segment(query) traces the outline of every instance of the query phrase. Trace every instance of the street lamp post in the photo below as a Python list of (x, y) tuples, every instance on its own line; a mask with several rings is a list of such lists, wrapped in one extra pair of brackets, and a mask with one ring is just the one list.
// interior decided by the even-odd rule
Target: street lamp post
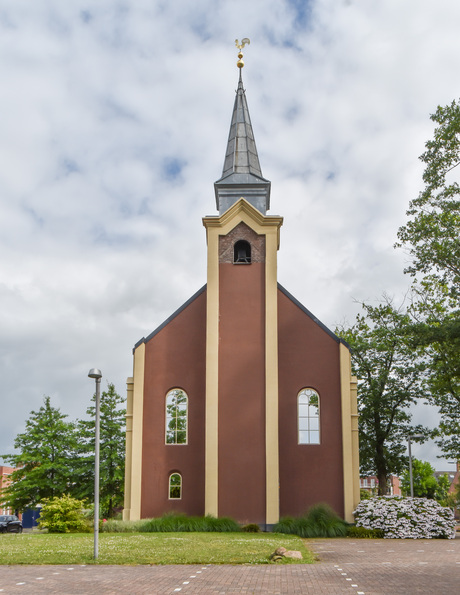
[(96, 408), (95, 431), (95, 468), (94, 491), (94, 559), (97, 560), (98, 556), (99, 515), (99, 477), (100, 455), (100, 387), (102, 375), (101, 370), (94, 368), (88, 372), (88, 377), (96, 379)]
[(408, 446), (409, 464), (409, 468), (410, 490), (410, 497), (412, 498), (414, 497), (413, 478), (412, 460), (411, 445), (411, 438), (423, 438), (423, 436), (421, 435), (408, 435), (407, 439), (408, 441)]

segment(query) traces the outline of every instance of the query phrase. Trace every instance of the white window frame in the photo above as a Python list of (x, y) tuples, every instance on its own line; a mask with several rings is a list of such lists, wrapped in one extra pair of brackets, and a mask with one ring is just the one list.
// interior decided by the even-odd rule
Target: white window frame
[[(307, 387), (300, 390), (297, 396), (297, 436), (299, 445), (317, 445), (321, 444), (320, 413), (320, 395), (314, 388)], [(310, 403), (310, 397), (317, 396), (318, 403), (317, 407)], [(311, 440), (317, 438), (316, 442)], [(317, 412), (314, 414), (315, 408)]]
[[(181, 500), (182, 498), (182, 476), (179, 472), (175, 471), (169, 475), (168, 486), (168, 499), (171, 500)], [(173, 476), (177, 476), (181, 479), (180, 480), (179, 486), (172, 486), (171, 483)], [(171, 494), (171, 489), (174, 487), (179, 487), (179, 497), (172, 497)]]
[[(177, 388), (173, 388), (168, 391), (165, 398), (165, 444), (170, 446), (177, 445), (188, 445), (188, 413), (189, 399), (187, 393), (183, 389)], [(172, 430), (168, 427), (170, 422), (174, 418), (168, 415), (168, 398), (173, 397), (177, 397), (178, 393), (181, 393), (185, 398), (185, 430), (178, 430), (176, 422), (176, 428)], [(183, 432), (181, 431), (185, 431), (185, 442), (177, 442), (177, 436), (178, 432)], [(175, 440), (172, 442), (168, 440), (168, 436), (173, 432)], [(176, 418), (177, 422), (177, 415)]]

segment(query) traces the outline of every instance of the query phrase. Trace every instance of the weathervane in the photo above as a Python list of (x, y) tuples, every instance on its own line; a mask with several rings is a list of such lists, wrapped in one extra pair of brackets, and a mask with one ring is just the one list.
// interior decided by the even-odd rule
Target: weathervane
[(246, 44), (249, 45), (250, 43), (250, 39), (248, 38), (243, 38), (240, 44), (237, 38), (235, 41), (235, 45), (239, 50), (238, 56), (239, 60), (238, 59), (237, 65), (240, 69), (244, 67), (244, 61), (242, 60), (243, 56), (242, 50)]

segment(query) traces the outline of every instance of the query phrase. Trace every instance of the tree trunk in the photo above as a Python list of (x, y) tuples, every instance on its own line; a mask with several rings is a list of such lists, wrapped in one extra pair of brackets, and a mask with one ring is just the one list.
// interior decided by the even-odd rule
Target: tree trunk
[(376, 454), (375, 461), (377, 474), (378, 484), (378, 495), (381, 496), (386, 495), (388, 491), (387, 480), (387, 476), (388, 476), (383, 442), (381, 443), (377, 442), (376, 447)]
[(377, 474), (378, 480), (378, 495), (380, 496), (387, 495), (388, 493), (388, 485), (386, 472), (382, 471)]

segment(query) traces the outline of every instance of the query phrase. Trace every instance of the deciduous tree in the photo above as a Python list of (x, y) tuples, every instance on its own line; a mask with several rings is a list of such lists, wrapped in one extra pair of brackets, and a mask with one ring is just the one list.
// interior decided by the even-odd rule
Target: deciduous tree
[(445, 284), (432, 277), (428, 277), (414, 287), (414, 302), (411, 310), (414, 321), (412, 332), (414, 345), (418, 347), (423, 347), (429, 363), (429, 373), (427, 379), (429, 401), (438, 407), (441, 418), (439, 427), (433, 432), (438, 445), (446, 457), (460, 460), (460, 318), (455, 308), (455, 298), (453, 298)]
[[(100, 407), (100, 495), (101, 511), (103, 515), (109, 518), (113, 516), (115, 508), (123, 504), (124, 484), (125, 438), (125, 422), (126, 410), (122, 407), (124, 400), (116, 391), (113, 384), (109, 382), (107, 390), (102, 393)], [(79, 438), (78, 451), (79, 486), (76, 492), (78, 498), (85, 498), (92, 502), (94, 498), (95, 405), (87, 409), (88, 420), (78, 420), (77, 425)], [(95, 404), (95, 394), (92, 399)]]
[(412, 200), (407, 213), (409, 221), (398, 230), (399, 246), (404, 247), (412, 257), (412, 261), (407, 270), (410, 274), (434, 275), (449, 288), (454, 296), (459, 297), (460, 279), (460, 187), (457, 182), (460, 162), (460, 103), (453, 101), (449, 106), (439, 106), (431, 118), (437, 125), (434, 131), (433, 138), (426, 143), (426, 151), (419, 157), (425, 165), (423, 177), (425, 188), (416, 199)]
[(71, 492), (76, 480), (74, 467), (76, 442), (75, 425), (66, 421), (66, 415), (62, 414), (60, 410), (51, 406), (50, 398), (46, 396), (43, 404), (37, 412), (32, 411), (26, 423), (25, 432), (18, 434), (13, 444), (19, 454), (3, 455), (4, 460), (17, 469), (11, 474), (11, 484), (6, 488), (4, 495), (10, 506), (16, 510), (23, 510), (29, 507), (33, 507), (44, 499), (62, 495), (67, 492)]
[(417, 198), (411, 201), (407, 214), (409, 221), (398, 230), (399, 246), (407, 250), (413, 260), (405, 271), (419, 279), (420, 284), (416, 285), (417, 300), (413, 311), (419, 322), (414, 328), (414, 338), (417, 343), (425, 346), (427, 355), (431, 358), (430, 389), (432, 402), (439, 407), (442, 418), (438, 433), (439, 444), (446, 456), (460, 458), (460, 320), (460, 187), (458, 183), (460, 168), (460, 102), (453, 101), (450, 105), (439, 106), (431, 118), (436, 126), (432, 138), (426, 144), (426, 149), (420, 158), (425, 165), (423, 179), (425, 186)]
[(399, 474), (407, 465), (406, 447), (408, 434), (427, 434), (426, 428), (412, 425), (410, 407), (426, 396), (424, 384), (425, 363), (419, 351), (412, 346), (407, 331), (411, 324), (408, 314), (395, 309), (390, 300), (375, 307), (363, 303), (364, 315), (358, 315), (355, 324), (349, 328), (341, 328), (336, 331), (351, 347), (353, 372), (358, 378), (358, 393), (360, 456), (361, 474), (366, 475), (377, 475), (379, 482), (379, 495), (386, 494), (388, 475)]

